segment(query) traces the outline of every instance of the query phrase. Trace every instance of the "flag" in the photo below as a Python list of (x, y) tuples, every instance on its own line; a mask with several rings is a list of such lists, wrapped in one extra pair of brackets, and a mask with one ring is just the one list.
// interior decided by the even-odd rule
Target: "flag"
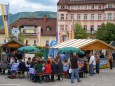
[[(58, 23), (56, 21), (56, 42), (58, 43), (59, 40), (58, 39), (59, 34), (58, 33)], [(58, 17), (57, 20), (58, 22)]]
[(41, 32), (41, 27), (37, 27), (36, 30), (36, 36), (37, 44), (40, 45)]
[(58, 27), (59, 34), (58, 32), (59, 35), (58, 38), (59, 43), (62, 42), (62, 32), (60, 27)]
[(9, 11), (9, 5), (0, 4), (2, 5), (0, 5), (2, 13), (2, 17), (3, 21), (5, 34), (6, 38), (9, 38), (9, 22), (8, 24), (9, 18), (8, 19), (9, 15), (8, 17)]
[(36, 29), (36, 35), (37, 45), (39, 42), (39, 35), (38, 26)]

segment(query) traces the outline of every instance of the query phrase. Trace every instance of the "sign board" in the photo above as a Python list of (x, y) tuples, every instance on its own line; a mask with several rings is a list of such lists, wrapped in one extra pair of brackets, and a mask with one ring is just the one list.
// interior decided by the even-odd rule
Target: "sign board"
[(107, 60), (105, 59), (101, 59), (100, 62), (100, 68), (107, 68)]
[(17, 28), (13, 28), (12, 31), (12, 35), (17, 37), (20, 33), (19, 29)]

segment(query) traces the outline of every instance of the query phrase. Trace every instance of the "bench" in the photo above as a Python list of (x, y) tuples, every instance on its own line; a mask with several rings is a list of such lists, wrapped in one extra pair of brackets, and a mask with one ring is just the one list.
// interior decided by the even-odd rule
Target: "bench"
[[(43, 77), (47, 75), (51, 76), (52, 75), (56, 76), (60, 75), (61, 80), (59, 81), (63, 81), (63, 77), (64, 73), (59, 74), (61, 73), (55, 74), (47, 74), (39, 73), (36, 75), (40, 77), (40, 80), (42, 80), (42, 76)], [(32, 79), (33, 75), (34, 74), (31, 75), (30, 73), (30, 81)]]

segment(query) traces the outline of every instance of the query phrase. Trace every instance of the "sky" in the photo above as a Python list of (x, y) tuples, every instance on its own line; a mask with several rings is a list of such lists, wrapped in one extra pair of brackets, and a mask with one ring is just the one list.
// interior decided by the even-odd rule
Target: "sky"
[(15, 13), (22, 12), (28, 12), (43, 11), (52, 11), (56, 12), (57, 10), (57, 4), (58, 0), (0, 0), (0, 4), (8, 4), (9, 2), (10, 6), (10, 13), (14, 13), (13, 14)]

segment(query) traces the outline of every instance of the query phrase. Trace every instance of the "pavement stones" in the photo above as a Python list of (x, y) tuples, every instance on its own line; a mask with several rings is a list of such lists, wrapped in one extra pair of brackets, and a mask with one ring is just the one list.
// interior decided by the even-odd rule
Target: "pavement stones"
[(45, 83), (47, 82), (38, 83), (34, 83), (30, 81), (27, 79), (9, 79), (5, 77), (7, 76), (1, 75), (0, 76), (0, 86), (115, 86), (115, 67), (113, 70), (107, 69), (102, 69), (100, 72), (100, 74), (96, 74), (93, 76), (89, 76), (86, 78), (81, 78), (81, 82), (79, 84), (76, 79), (74, 79), (74, 83), (71, 83), (71, 80), (67, 79), (62, 80), (64, 81), (60, 81)]

